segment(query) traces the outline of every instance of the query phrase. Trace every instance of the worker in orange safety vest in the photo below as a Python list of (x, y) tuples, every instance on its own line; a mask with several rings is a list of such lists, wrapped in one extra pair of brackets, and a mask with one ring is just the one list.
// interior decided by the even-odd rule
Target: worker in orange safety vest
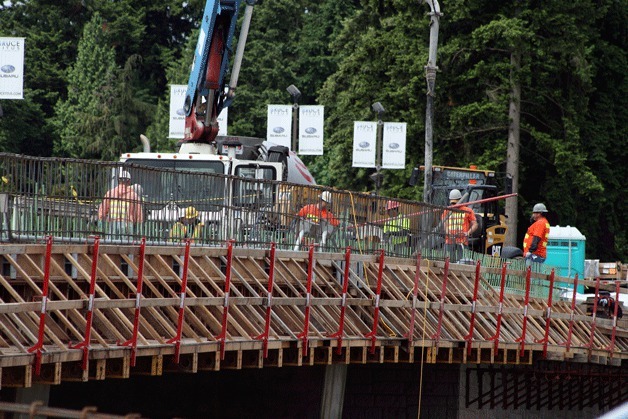
[(532, 224), (528, 229), (524, 238), (523, 245), (523, 251), (527, 267), (531, 266), (532, 263), (544, 263), (547, 255), (547, 246), (550, 229), (549, 223), (544, 214), (548, 212), (546, 206), (542, 203), (537, 203), (533, 208), (533, 213), (531, 219)]
[[(461, 212), (445, 211), (442, 217), (444, 222), (445, 234), (445, 240), (446, 246), (449, 250), (450, 259), (455, 262), (459, 259), (462, 254), (462, 247), (468, 245), (468, 239), (479, 227), (475, 214), (472, 209), (466, 206), (454, 207)], [(456, 205), (462, 197), (461, 192), (457, 189), (453, 189), (449, 195), (450, 206)]]
[(130, 173), (124, 170), (120, 170), (118, 177), (118, 185), (114, 188), (108, 191), (98, 209), (98, 218), (106, 223), (108, 232), (114, 238), (122, 239), (126, 236), (133, 234), (134, 224), (143, 222), (144, 217), (141, 200), (131, 185), (131, 178)]

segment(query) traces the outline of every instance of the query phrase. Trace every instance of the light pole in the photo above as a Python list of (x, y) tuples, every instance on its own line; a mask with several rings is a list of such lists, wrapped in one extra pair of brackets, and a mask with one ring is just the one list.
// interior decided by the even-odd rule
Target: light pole
[(428, 62), (425, 68), (426, 72), (427, 92), (426, 117), (425, 126), (425, 161), (424, 184), (424, 202), (430, 202), (432, 191), (432, 172), (433, 150), (433, 134), (434, 112), (434, 102), (436, 73), (438, 69), (436, 65), (439, 25), (439, 21), (441, 14), (439, 4), (437, 0), (423, 0), (422, 3), (427, 3), (431, 10), (430, 14), (430, 32)]
[(301, 95), (301, 93), (297, 87), (293, 85), (289, 85), (286, 89), (293, 99), (293, 104), (292, 127), (292, 150), (295, 154), (297, 151), (297, 144), (298, 128), (297, 124), (298, 118), (298, 107), (299, 109), (298, 101)]
[(381, 184), (383, 179), (383, 174), (380, 173), (382, 161), (382, 150), (383, 146), (382, 142), (383, 126), (382, 116), (385, 111), (385, 109), (380, 102), (376, 102), (372, 104), (372, 110), (377, 113), (378, 123), (377, 121), (376, 146), (376, 172), (369, 177), (374, 181), (376, 190), (376, 195), (380, 194), (379, 193), (379, 188)]

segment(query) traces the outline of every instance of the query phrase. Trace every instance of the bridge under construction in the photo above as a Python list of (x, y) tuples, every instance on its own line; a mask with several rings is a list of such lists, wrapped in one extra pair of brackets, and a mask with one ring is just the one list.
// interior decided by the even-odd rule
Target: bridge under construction
[[(476, 368), (465, 400), (480, 407), (499, 403), (529, 403), (541, 395), (513, 396), (509, 386), (501, 400), (496, 395), (497, 381), (524, 388), (541, 361), (564, 366), (542, 370), (551, 374), (567, 374), (586, 381), (606, 377), (617, 387), (600, 399), (614, 405), (628, 399), (625, 389), (628, 332), (616, 309), (601, 313), (597, 304), (600, 290), (607, 290), (619, 300), (620, 284), (554, 276), (552, 269), (526, 269), (522, 262), (468, 252), (454, 264), (442, 244), (442, 207), (401, 201), (402, 212), (410, 218), (409, 236), (403, 243), (386, 240), (380, 209), (387, 200), (383, 198), (332, 190), (341, 229), (331, 230), (325, 241), (322, 229), (297, 227), (295, 210), (320, 195), (322, 188), (133, 167), (133, 176), (151, 184), (167, 175), (178, 179), (191, 191), (189, 182), (220, 185), (220, 194), (160, 198), (156, 191), (141, 196), (146, 218), (131, 234), (116, 235), (94, 217), (118, 165), (0, 156), (0, 167), (4, 174), (0, 188), (1, 233), (0, 274), (0, 386), (21, 388), (72, 381), (91, 382), (142, 375), (159, 376), (166, 373), (254, 369), (289, 366), (388, 365), (459, 365)], [(195, 240), (169, 238), (167, 228), (190, 203), (195, 203), (208, 229)], [(588, 308), (576, 302), (577, 285), (592, 287), (596, 293)], [(596, 402), (558, 398), (570, 406)], [(254, 191), (254, 200), (235, 200), (236, 191), (246, 198)]]

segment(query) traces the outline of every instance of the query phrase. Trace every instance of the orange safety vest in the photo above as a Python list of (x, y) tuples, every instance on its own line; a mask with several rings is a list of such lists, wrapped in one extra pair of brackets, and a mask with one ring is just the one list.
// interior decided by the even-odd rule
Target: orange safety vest
[(546, 258), (547, 252), (547, 246), (550, 229), (549, 223), (546, 218), (542, 216), (534, 222), (528, 229), (525, 236), (523, 244), (523, 252), (524, 254), (530, 251), (534, 236), (539, 237), (540, 239), (536, 250), (532, 253), (542, 258)]
[(445, 221), (445, 229), (446, 235), (445, 239), (447, 244), (469, 244), (465, 233), (469, 231), (471, 225), (476, 219), (474, 212), (468, 206), (463, 206), (461, 207), (457, 207), (458, 210), (464, 211), (464, 213), (460, 213), (451, 211), (445, 211), (442, 216)]
[(297, 214), (300, 217), (309, 219), (313, 222), (318, 223), (322, 219), (326, 220), (333, 226), (338, 226), (339, 222), (334, 216), (331, 212), (326, 209), (321, 210), (319, 206), (315, 204), (305, 205)]

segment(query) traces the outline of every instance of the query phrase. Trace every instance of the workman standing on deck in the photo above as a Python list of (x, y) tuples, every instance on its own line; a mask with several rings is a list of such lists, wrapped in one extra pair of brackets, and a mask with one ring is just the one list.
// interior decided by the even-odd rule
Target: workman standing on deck
[[(468, 239), (479, 227), (475, 214), (472, 209), (467, 206), (454, 207), (455, 209), (463, 212), (456, 212), (447, 210), (443, 213), (443, 217), (445, 230), (445, 242), (449, 251), (449, 255), (452, 262), (456, 262), (462, 254), (462, 247), (468, 245)], [(450, 191), (449, 197), (450, 205), (454, 206), (462, 199), (462, 195), (459, 189), (454, 189)]]
[(133, 228), (135, 223), (141, 223), (144, 217), (141, 200), (135, 191), (131, 186), (131, 178), (130, 173), (124, 170), (120, 170), (118, 177), (118, 185), (107, 192), (98, 210), (98, 216), (99, 220), (106, 222), (108, 233), (114, 237), (120, 239), (124, 236), (129, 236), (133, 234)]
[(408, 217), (400, 213), (400, 208), (401, 204), (397, 201), (389, 200), (386, 207), (388, 218), (384, 221), (383, 229), (384, 237), (387, 243), (391, 244), (395, 253), (399, 253), (403, 250), (403, 246), (407, 245), (410, 232), (410, 221)]
[(550, 225), (544, 214), (548, 212), (546, 206), (542, 203), (537, 203), (533, 208), (533, 213), (531, 219), (532, 224), (528, 229), (524, 238), (523, 247), (523, 251), (527, 267), (531, 266), (533, 262), (536, 263), (545, 263), (547, 252), (547, 246), (550, 229)]
[(328, 191), (323, 191), (320, 196), (320, 200), (318, 204), (310, 204), (303, 207), (297, 214), (298, 217), (306, 219), (317, 224), (322, 220), (329, 222), (332, 226), (337, 227), (339, 223), (338, 219), (333, 214), (330, 209), (331, 203), (331, 193)]

